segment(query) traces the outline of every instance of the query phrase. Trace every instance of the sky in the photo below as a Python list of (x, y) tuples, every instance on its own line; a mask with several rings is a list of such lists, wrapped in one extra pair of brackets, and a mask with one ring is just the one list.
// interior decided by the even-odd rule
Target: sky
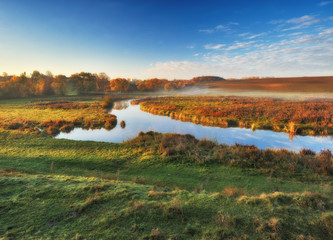
[(51, 71), (54, 75), (61, 74), (70, 75), (81, 71), (95, 73), (105, 72), (112, 78), (120, 77), (144, 79), (155, 77), (171, 79), (189, 79), (196, 76), (213, 75), (228, 78), (236, 78), (253, 76), (268, 77), (319, 76), (333, 75), (333, 0), (281, 0), (277, 1), (257, 0), (207, 0), (203, 1), (189, 0), (93, 0), (0, 0), (0, 73), (18, 74), (25, 72), (29, 74), (36, 70), (42, 72)]

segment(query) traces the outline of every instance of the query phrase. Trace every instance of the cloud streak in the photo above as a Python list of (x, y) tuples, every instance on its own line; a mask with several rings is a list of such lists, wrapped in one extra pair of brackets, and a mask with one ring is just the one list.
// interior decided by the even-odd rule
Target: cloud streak
[(331, 67), (333, 64), (333, 28), (327, 28), (316, 34), (309, 34), (297, 35), (292, 39), (286, 39), (273, 43), (264, 43), (258, 44), (253, 41), (245, 42), (238, 42), (230, 46), (225, 48), (215, 45), (218, 50), (232, 51), (239, 48), (252, 47), (243, 54), (239, 54), (235, 56), (229, 55), (219, 51), (214, 53), (205, 54), (202, 62), (179, 61), (161, 62), (155, 64), (144, 72), (145, 76), (151, 76), (166, 77), (170, 79), (177, 78), (189, 78), (200, 75), (216, 75), (224, 77), (268, 76), (295, 76), (318, 75), (333, 75), (333, 70)]
[(231, 31), (231, 26), (237, 26), (240, 24), (236, 22), (229, 22), (229, 23), (225, 25), (221, 25), (221, 24), (214, 27), (213, 28), (199, 29), (199, 32), (209, 34), (219, 32), (227, 32)]
[(283, 29), (282, 31), (287, 31), (299, 29), (309, 27), (309, 26), (320, 22), (321, 21), (313, 16), (306, 15), (298, 18), (294, 18), (287, 21), (285, 22), (288, 24), (295, 25), (288, 28)]
[(301, 29), (310, 27), (311, 26), (319, 23), (323, 21), (323, 19), (320, 19), (312, 15), (305, 15), (303, 16), (294, 18), (286, 20), (281, 19), (279, 20), (273, 20), (268, 22), (268, 24), (278, 25), (277, 29), (275, 30), (280, 31), (288, 31)]
[(210, 50), (219, 50), (223, 47), (227, 45), (223, 44), (218, 44), (214, 45), (210, 44), (208, 44), (204, 46), (205, 49)]
[(246, 38), (248, 39), (252, 39), (262, 36), (266, 35), (268, 33), (261, 33), (259, 34), (255, 34), (248, 37)]
[(322, 1), (324, 2), (320, 2), (319, 5), (320, 6), (322, 7), (328, 5), (328, 4), (332, 4), (333, 2), (333, 1)]
[(219, 32), (223, 31), (224, 32), (231, 30), (229, 26), (221, 25), (217, 25), (216, 27), (212, 28), (204, 29), (200, 29), (199, 32), (206, 33), (211, 34), (209, 33)]

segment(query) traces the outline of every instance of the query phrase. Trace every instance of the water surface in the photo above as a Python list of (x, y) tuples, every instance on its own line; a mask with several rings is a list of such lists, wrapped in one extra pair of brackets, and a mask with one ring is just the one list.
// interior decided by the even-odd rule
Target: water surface
[[(241, 128), (227, 128), (211, 127), (199, 125), (189, 122), (184, 122), (172, 119), (168, 117), (155, 115), (141, 111), (139, 105), (131, 105), (129, 100), (116, 102), (115, 106), (110, 113), (116, 115), (118, 122), (116, 127), (109, 131), (105, 129), (84, 130), (80, 128), (76, 128), (69, 133), (61, 133), (55, 137), (76, 140), (87, 140), (109, 142), (119, 143), (135, 137), (142, 131), (146, 132), (151, 130), (162, 133), (173, 133), (190, 134), (199, 139), (205, 138), (215, 140), (219, 143), (224, 143), (230, 145), (237, 143), (242, 144), (254, 145), (261, 149), (271, 148), (276, 149), (283, 148), (297, 152), (303, 148), (307, 148), (317, 152), (319, 152), (324, 149), (329, 149), (333, 152), (333, 137), (329, 136), (325, 137), (315, 136), (295, 136), (291, 141), (288, 134), (280, 132), (275, 132), (267, 130), (257, 130), (253, 132), (249, 129)], [(121, 128), (120, 123), (123, 119), (126, 124), (126, 128)]]

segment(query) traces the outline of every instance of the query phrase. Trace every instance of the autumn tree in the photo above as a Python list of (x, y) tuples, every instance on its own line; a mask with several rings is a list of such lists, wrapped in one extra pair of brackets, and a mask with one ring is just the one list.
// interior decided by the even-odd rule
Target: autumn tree
[(168, 91), (172, 91), (178, 88), (177, 87), (177, 86), (175, 82), (169, 81), (168, 82), (164, 84), (164, 90)]
[(95, 91), (96, 89), (96, 78), (93, 74), (86, 72), (80, 72), (82, 73), (77, 73), (70, 76), (72, 84), (74, 90), (76, 90), (78, 94), (86, 93), (91, 91)]
[(140, 91), (146, 91), (146, 88), (145, 81), (141, 81), (137, 83), (137, 89)]
[(126, 92), (130, 90), (130, 83), (127, 79), (123, 78), (115, 78), (117, 79), (112, 79), (110, 82), (110, 89), (111, 91), (122, 92)]
[(159, 79), (155, 78), (153, 79), (149, 79), (139, 83), (137, 86), (138, 90), (143, 91), (157, 91), (162, 90), (164, 89), (164, 85), (168, 83), (169, 81), (165, 79)]
[(110, 80), (109, 76), (103, 72), (99, 74), (95, 74), (96, 80), (96, 90), (99, 91), (107, 91), (109, 90)]
[(13, 76), (9, 81), (7, 84), (7, 93), (12, 97), (28, 97), (33, 95), (34, 93), (33, 85), (30, 78), (29, 80), (25, 75), (26, 74), (22, 74), (19, 76)]
[(32, 85), (33, 95), (50, 95), (54, 94), (54, 91), (52, 86), (51, 85), (53, 81), (53, 77), (51, 73), (48, 71), (46, 75), (39, 72), (40, 71), (35, 70), (31, 75), (30, 80)]
[(67, 77), (64, 75), (58, 75), (56, 76), (55, 76), (51, 85), (56, 95), (65, 95), (67, 88), (68, 84)]
[(8, 74), (9, 73), (3, 72), (2, 76), (1, 81), (8, 81), (10, 78)]
[(34, 70), (32, 74), (31, 72), (31, 77), (30, 77), (33, 82), (37, 83), (39, 79), (44, 77), (39, 71), (35, 70), (35, 72)]

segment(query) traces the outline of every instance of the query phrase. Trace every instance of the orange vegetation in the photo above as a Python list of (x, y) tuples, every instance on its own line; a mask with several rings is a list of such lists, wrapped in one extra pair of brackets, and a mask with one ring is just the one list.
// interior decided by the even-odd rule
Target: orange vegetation
[(316, 135), (320, 134), (324, 135), (329, 134), (333, 134), (333, 102), (327, 100), (295, 101), (291, 101), (269, 98), (231, 97), (162, 97), (164, 98), (146, 99), (131, 102), (137, 104), (141, 103), (140, 108), (141, 110), (155, 114), (168, 116), (174, 119), (193, 122), (199, 124), (212, 126), (227, 127), (236, 126), (257, 129), (269, 129), (277, 131), (284, 131), (293, 134), (305, 134)]

